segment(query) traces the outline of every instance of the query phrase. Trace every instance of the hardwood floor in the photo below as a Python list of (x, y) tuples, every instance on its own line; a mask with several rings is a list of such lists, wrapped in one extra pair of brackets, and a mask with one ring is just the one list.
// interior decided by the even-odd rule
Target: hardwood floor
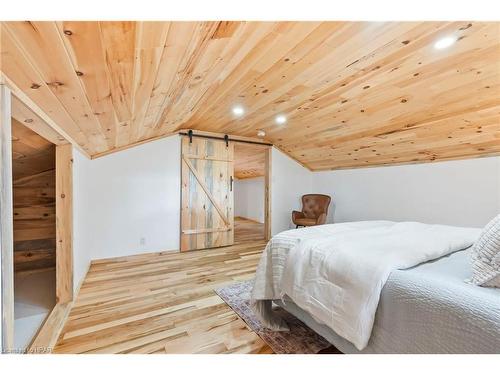
[(255, 221), (240, 217), (235, 217), (234, 222), (235, 228), (235, 232), (234, 239), (235, 243), (257, 241), (264, 241), (264, 234), (265, 226), (263, 223), (259, 223)]
[(271, 349), (214, 293), (213, 289), (218, 286), (252, 278), (265, 244), (260, 233), (259, 224), (246, 220), (236, 220), (236, 245), (222, 248), (179, 253), (154, 253), (93, 262), (55, 348), (54, 353), (272, 353)]

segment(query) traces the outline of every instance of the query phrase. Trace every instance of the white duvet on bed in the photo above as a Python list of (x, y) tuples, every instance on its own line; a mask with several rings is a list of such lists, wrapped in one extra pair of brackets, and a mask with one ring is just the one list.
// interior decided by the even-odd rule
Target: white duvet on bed
[(252, 297), (255, 310), (270, 328), (279, 327), (271, 315), (270, 300), (282, 298), (286, 294), (300, 307), (307, 312), (317, 321), (328, 326), (338, 334), (351, 342), (360, 350), (366, 346), (369, 340), (381, 291), (392, 270), (409, 268), (426, 261), (432, 260), (472, 245), (480, 233), (480, 229), (466, 228), (408, 222), (371, 221), (363, 222), (333, 224), (310, 228), (283, 232), (273, 238), (268, 244), (263, 254), (257, 271)]

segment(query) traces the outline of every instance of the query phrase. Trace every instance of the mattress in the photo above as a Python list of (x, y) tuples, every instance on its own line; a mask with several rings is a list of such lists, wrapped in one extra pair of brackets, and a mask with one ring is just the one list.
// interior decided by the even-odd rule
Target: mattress
[(500, 289), (480, 287), (465, 283), (464, 280), (471, 277), (470, 250), (463, 250), (409, 269), (393, 271), (383, 289), (377, 311), (371, 337), (367, 347), (360, 352), (351, 343), (339, 336), (327, 326), (317, 323), (309, 314), (302, 310), (285, 296), (284, 300), (275, 302), (297, 317), (344, 353), (500, 353)]

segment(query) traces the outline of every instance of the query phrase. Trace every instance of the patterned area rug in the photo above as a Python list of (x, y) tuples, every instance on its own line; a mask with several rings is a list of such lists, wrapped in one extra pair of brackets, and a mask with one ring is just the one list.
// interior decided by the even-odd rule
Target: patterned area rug
[(250, 306), (250, 298), (253, 282), (254, 281), (250, 280), (215, 289), (215, 291), (251, 329), (261, 337), (273, 350), (276, 354), (316, 354), (328, 348), (327, 353), (340, 353), (327, 341), (295, 317), (280, 307), (275, 305), (275, 311), (286, 321), (290, 328), (290, 332), (277, 332), (269, 330), (263, 327), (258, 319), (253, 312)]

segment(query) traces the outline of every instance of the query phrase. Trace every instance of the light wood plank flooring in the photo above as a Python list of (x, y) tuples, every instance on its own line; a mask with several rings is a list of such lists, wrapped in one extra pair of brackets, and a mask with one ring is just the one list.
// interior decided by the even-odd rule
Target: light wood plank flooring
[(263, 223), (259, 223), (255, 221), (244, 218), (239, 217), (235, 217), (234, 222), (235, 230), (234, 239), (235, 243), (257, 241), (263, 241), (265, 236), (264, 235), (265, 227)]
[(235, 245), (230, 247), (181, 253), (155, 253), (93, 262), (54, 351), (60, 353), (272, 353), (271, 349), (213, 292), (214, 287), (252, 278), (265, 244), (259, 231), (259, 224), (246, 220), (236, 220)]

